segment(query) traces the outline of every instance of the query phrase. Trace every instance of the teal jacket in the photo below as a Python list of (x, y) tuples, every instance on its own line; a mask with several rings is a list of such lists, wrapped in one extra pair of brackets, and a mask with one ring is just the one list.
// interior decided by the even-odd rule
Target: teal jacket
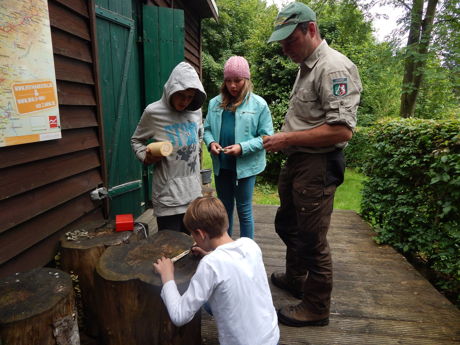
[[(266, 102), (263, 98), (251, 92), (242, 104), (236, 109), (235, 116), (235, 144), (240, 144), (242, 151), (241, 155), (236, 158), (236, 168), (237, 180), (258, 174), (264, 170), (266, 165), (266, 154), (263, 145), (262, 135), (273, 135), (273, 125), (270, 111)], [(204, 127), (204, 134), (203, 138), (207, 148), (213, 142), (219, 143), (221, 129), (223, 108), (220, 107), (221, 101), (221, 95), (215, 97), (210, 101)], [(211, 154), (214, 174), (219, 176), (220, 166), (220, 162), (218, 156)]]

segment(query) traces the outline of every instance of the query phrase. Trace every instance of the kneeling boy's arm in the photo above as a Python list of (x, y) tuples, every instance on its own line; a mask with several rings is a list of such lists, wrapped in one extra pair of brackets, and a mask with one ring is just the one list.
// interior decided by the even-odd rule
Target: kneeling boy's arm
[(182, 296), (179, 294), (175, 281), (170, 281), (166, 282), (163, 287), (161, 292), (161, 296), (168, 310), (169, 315), (173, 323), (177, 326), (181, 326), (192, 320), (195, 314), (203, 304), (207, 302), (214, 289), (214, 283), (215, 279), (203, 270), (203, 265), (199, 265), (197, 271), (191, 280), (188, 288)]

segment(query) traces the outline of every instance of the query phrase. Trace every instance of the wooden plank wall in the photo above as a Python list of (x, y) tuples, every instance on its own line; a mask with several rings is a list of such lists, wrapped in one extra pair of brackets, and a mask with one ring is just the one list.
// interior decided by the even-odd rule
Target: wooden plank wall
[(98, 105), (97, 74), (95, 63), (94, 26), (91, 1), (83, 0), (48, 0), (61, 123), (62, 139), (43, 142), (0, 148), (0, 278), (14, 273), (45, 265), (52, 260), (57, 250), (59, 237), (69, 229), (90, 221), (102, 221), (104, 217), (103, 205), (90, 199), (89, 192), (103, 183), (104, 176), (100, 122)]
[(150, 0), (149, 3), (157, 6), (170, 8), (174, 6), (174, 8), (179, 8), (184, 10), (185, 24), (185, 39), (184, 46), (185, 50), (184, 52), (185, 60), (195, 67), (202, 77), (201, 50), (201, 19), (198, 14), (192, 11), (187, 5), (187, 0), (182, 1), (178, 0), (173, 1), (169, 0)]

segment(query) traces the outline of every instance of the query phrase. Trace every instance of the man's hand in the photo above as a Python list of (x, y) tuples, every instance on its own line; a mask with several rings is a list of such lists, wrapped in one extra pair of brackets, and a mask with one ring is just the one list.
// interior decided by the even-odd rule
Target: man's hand
[(163, 285), (164, 284), (169, 281), (174, 279), (174, 265), (171, 260), (171, 259), (163, 257), (159, 259), (158, 259), (156, 263), (152, 263), (155, 270), (158, 274), (160, 274)]
[(284, 132), (280, 132), (270, 136), (265, 136), (263, 137), (263, 141), (264, 149), (268, 152), (277, 152), (289, 146), (288, 139), (288, 133)]

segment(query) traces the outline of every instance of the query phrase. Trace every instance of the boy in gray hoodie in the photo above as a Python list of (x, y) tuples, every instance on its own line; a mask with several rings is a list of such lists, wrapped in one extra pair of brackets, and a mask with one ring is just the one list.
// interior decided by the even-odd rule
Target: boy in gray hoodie
[[(131, 139), (131, 146), (138, 159), (146, 165), (155, 164), (152, 181), (152, 200), (154, 213), (157, 218), (158, 230), (166, 229), (187, 232), (183, 223), (183, 217), (190, 202), (202, 195), (201, 188), (200, 161), (199, 155), (202, 132), (202, 116), (201, 107), (207, 97), (196, 70), (189, 63), (181, 62), (173, 69), (168, 80), (165, 84), (161, 99), (147, 106)], [(155, 157), (147, 148), (147, 143), (151, 138), (154, 142), (165, 141), (170, 141), (173, 147), (172, 153), (165, 157)]]

